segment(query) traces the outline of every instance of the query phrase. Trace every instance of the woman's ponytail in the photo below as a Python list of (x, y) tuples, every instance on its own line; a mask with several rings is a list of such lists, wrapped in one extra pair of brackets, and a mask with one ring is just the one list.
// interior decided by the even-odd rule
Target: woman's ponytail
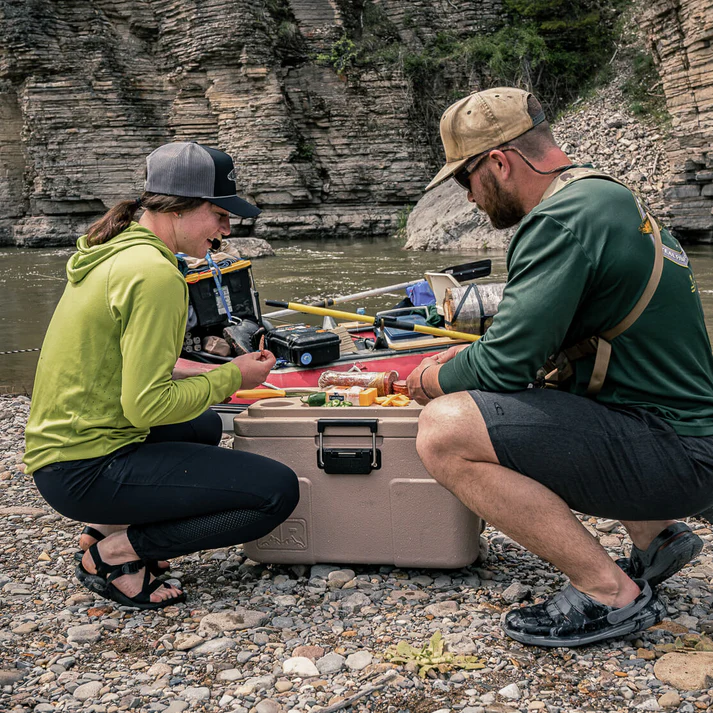
[(92, 246), (103, 244), (125, 230), (133, 220), (136, 213), (142, 205), (142, 198), (132, 200), (125, 200), (120, 202), (115, 205), (102, 217), (93, 223), (89, 228), (87, 232), (87, 245)]
[(204, 198), (173, 196), (148, 192), (142, 194), (140, 198), (133, 200), (124, 200), (113, 206), (106, 214), (91, 225), (87, 232), (87, 245), (94, 246), (102, 244), (115, 237), (128, 228), (138, 210), (142, 208), (150, 212), (162, 213), (177, 212), (188, 212), (196, 209), (206, 202)]

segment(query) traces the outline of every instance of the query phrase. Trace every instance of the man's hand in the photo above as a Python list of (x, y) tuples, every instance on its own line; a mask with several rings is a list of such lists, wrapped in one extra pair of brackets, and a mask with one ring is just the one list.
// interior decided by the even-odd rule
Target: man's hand
[(440, 387), (437, 376), (440, 366), (435, 357), (427, 357), (419, 365), (408, 377), (407, 382), (410, 397), (415, 400), (423, 406), (431, 400), (444, 393)]
[(261, 350), (257, 352), (253, 352), (231, 359), (232, 363), (236, 365), (240, 368), (242, 376), (241, 389), (251, 389), (256, 387), (263, 383), (267, 378), (271, 369), (275, 365), (276, 359), (274, 355), (268, 350)]

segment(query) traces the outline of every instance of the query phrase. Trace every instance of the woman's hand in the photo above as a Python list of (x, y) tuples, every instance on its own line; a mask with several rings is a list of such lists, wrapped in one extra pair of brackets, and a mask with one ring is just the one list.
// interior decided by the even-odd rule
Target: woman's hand
[(251, 389), (256, 387), (263, 383), (267, 378), (271, 369), (275, 365), (276, 359), (274, 355), (269, 351), (264, 349), (259, 351), (246, 354), (232, 359), (232, 363), (240, 368), (242, 376), (241, 389)]

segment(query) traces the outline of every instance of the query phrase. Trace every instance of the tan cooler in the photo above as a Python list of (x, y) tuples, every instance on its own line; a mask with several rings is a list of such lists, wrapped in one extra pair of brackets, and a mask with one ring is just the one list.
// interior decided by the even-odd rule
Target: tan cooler
[(408, 407), (308, 407), (295, 398), (261, 400), (234, 418), (234, 448), (276, 459), (293, 468), (300, 480), (300, 502), (291, 517), (267, 536), (244, 545), (248, 558), (267, 563), (296, 564), (335, 563), (366, 564), (392, 564), (403, 567), (459, 568), (473, 563), (478, 557), (481, 520), (428, 475), (417, 454), (415, 444), (420, 407), (414, 401)]

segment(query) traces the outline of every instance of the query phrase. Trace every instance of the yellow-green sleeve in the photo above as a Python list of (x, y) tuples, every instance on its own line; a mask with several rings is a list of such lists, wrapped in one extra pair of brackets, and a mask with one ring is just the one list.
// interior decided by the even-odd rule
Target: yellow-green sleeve
[(141, 274), (131, 273), (131, 266), (118, 261), (114, 264), (108, 284), (107, 300), (116, 320), (120, 320), (121, 370), (121, 404), (125, 416), (135, 427), (144, 428), (187, 421), (200, 415), (210, 406), (221, 402), (241, 386), (241, 370), (232, 363), (225, 364), (209, 372), (179, 380), (172, 380), (173, 368), (180, 353), (185, 331), (188, 297), (187, 286), (180, 272), (163, 259), (152, 271), (142, 270)]

